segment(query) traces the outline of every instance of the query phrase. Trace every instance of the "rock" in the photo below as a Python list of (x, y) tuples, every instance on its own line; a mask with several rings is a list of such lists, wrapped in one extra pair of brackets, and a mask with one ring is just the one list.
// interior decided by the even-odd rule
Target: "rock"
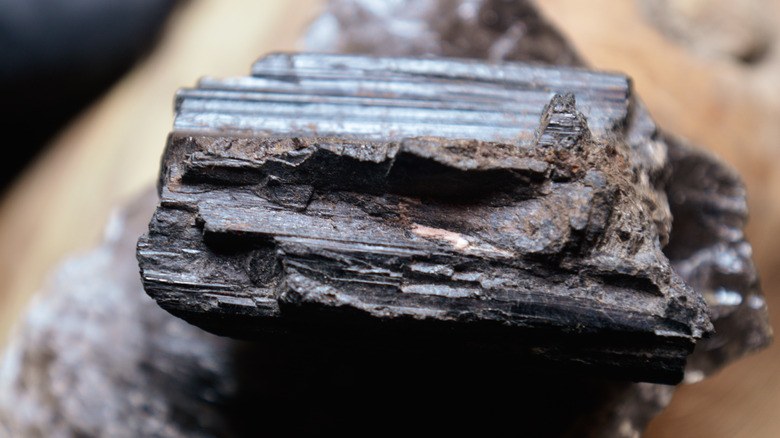
[[(716, 334), (700, 344), (689, 361), (687, 382), (697, 381), (713, 373), (735, 360), (764, 348), (772, 342), (772, 329), (749, 243), (745, 241), (743, 229), (747, 219), (746, 190), (741, 177), (725, 163), (704, 150), (658, 128), (652, 120), (640, 98), (634, 96), (630, 144), (645, 144), (645, 163), (652, 163), (652, 181), (666, 193), (674, 214), (658, 211), (655, 222), (673, 219), (666, 226), (675, 233), (664, 250), (686, 282), (701, 292), (710, 305), (725, 311), (712, 313)], [(413, 8), (410, 2), (397, 2), (395, 8), (377, 9), (368, 0), (332, 0), (320, 20), (328, 25), (314, 24), (307, 37), (310, 47), (317, 50), (396, 55), (441, 55), (440, 47), (458, 47), (462, 50), (448, 55), (495, 59), (478, 38), (465, 38), (464, 34), (432, 31), (425, 23), (436, 22), (440, 28), (468, 28), (472, 33), (481, 26), (477, 17), (486, 16), (516, 17), (515, 27), (538, 30), (521, 34), (516, 40), (524, 47), (537, 44), (536, 35), (550, 35), (545, 39), (559, 41), (547, 56), (537, 51), (507, 52), (498, 59), (581, 66), (585, 63), (573, 47), (526, 1), (505, 2), (486, 0), (441, 0), (432, 2), (425, 8)], [(666, 15), (674, 13), (670, 2), (659, 2), (659, 7), (649, 7), (652, 2), (640, 1), (643, 10), (664, 9)], [(403, 35), (405, 44), (383, 44), (396, 38), (399, 22), (409, 24)], [(733, 8), (755, 11), (754, 5), (764, 0), (756, 0)], [(443, 13), (441, 9), (475, 11), (479, 13)], [(691, 203), (685, 192), (694, 191), (698, 201)], [(707, 4), (693, 2), (691, 13)], [(712, 8), (716, 16), (727, 16), (722, 9)], [(504, 34), (492, 33), (494, 42), (502, 40)], [(424, 47), (413, 44), (419, 41), (427, 41)], [(691, 182), (695, 190), (684, 188)], [(699, 180), (690, 181), (694, 173)], [(643, 137), (653, 141), (642, 143)], [(696, 32), (698, 27), (687, 27)]]
[[(675, 386), (580, 378), (569, 373), (525, 368), (464, 349), (417, 349), (412, 356), (364, 345), (336, 354), (327, 344), (319, 346), (272, 334), (250, 343), (212, 335), (163, 311), (143, 293), (134, 259), (136, 239), (145, 229), (154, 207), (153, 194), (129, 206), (109, 226), (106, 243), (94, 252), (67, 262), (18, 328), (0, 366), (0, 436), (256, 436), (259, 430), (272, 433), (366, 432), (407, 433), (411, 429), (438, 432), (520, 433), (540, 436), (636, 437), (669, 401)], [(667, 193), (671, 210), (656, 209), (652, 221), (665, 255), (683, 280), (706, 298), (718, 333), (698, 342), (685, 378), (692, 381), (766, 345), (771, 338), (758, 279), (742, 229), (745, 219), (744, 188), (738, 176), (713, 156), (657, 130), (639, 100), (635, 98), (627, 140), (630, 157), (644, 157), (629, 164), (648, 180), (632, 182), (660, 199)], [(374, 1), (332, 2), (330, 32), (339, 32)], [(448, 17), (440, 26), (459, 26), (457, 20), (473, 17), (468, 9), (483, 2), (472, 2), (458, 13), (442, 14), (445, 4), (454, 9), (468, 2), (430, 2), (437, 7), (417, 15), (417, 22)], [(524, 2), (484, 2), (494, 8), (526, 8), (527, 12), (503, 29), (540, 28), (538, 15)], [(302, 208), (313, 190), (276, 190), (272, 199), (287, 209)], [(468, 49), (470, 40), (454, 32), (432, 33), (433, 43)], [(551, 119), (579, 144), (583, 125), (550, 113)], [(395, 10), (378, 8), (373, 23), (392, 23), (395, 19), (389, 12), (413, 11), (410, 3)], [(369, 37), (393, 42), (386, 33), (398, 28), (376, 24)], [(572, 48), (555, 33), (558, 55), (571, 60)], [(366, 37), (368, 26), (361, 31), (340, 33), (341, 44)], [(425, 27), (410, 25), (403, 34), (410, 40), (424, 41), (416, 31)], [(499, 43), (491, 53), (515, 53), (507, 58), (524, 56)], [(576, 110), (588, 116), (583, 100), (576, 94)], [(514, 30), (503, 41), (523, 40)], [(346, 3), (354, 6), (352, 11), (333, 12)], [(406, 56), (402, 46), (383, 45)], [(533, 125), (528, 142), (540, 138)], [(568, 107), (568, 100), (561, 94), (558, 107)], [(541, 112), (554, 93), (533, 110)], [(591, 135), (599, 124), (588, 118)], [(545, 62), (535, 51), (528, 58)], [(437, 273), (420, 265), (425, 276)], [(365, 49), (378, 50), (384, 46), (368, 44)], [(492, 36), (500, 40), (506, 34), (496, 31)], [(475, 56), (487, 56), (482, 48)], [(233, 178), (239, 165), (229, 171)]]
[[(568, 371), (669, 383), (678, 382), (695, 341), (712, 330), (703, 299), (676, 275), (661, 250), (670, 220), (665, 195), (654, 190), (655, 157), (646, 154), (653, 139), (636, 134), (629, 115), (633, 97), (626, 77), (582, 70), (451, 60), (300, 54), (267, 56), (253, 65), (253, 77), (203, 81), (197, 89), (178, 92), (177, 115), (163, 162), (161, 199), (147, 235), (139, 241), (139, 260), (145, 289), (164, 308), (207, 330), (240, 338), (256, 338), (270, 331), (292, 332), (304, 338), (327, 333), (315, 342), (342, 341), (349, 350), (355, 342), (376, 342), (386, 336), (394, 346), (429, 336), (432, 344), (479, 344), (482, 349), (513, 352), (518, 362), (560, 366)], [(354, 340), (343, 327), (362, 327)], [(575, 94), (589, 111), (579, 112)]]
[(664, 250), (678, 272), (694, 288), (703, 292), (715, 325), (716, 335), (699, 343), (687, 363), (686, 382), (696, 382), (714, 373), (731, 362), (767, 347), (772, 340), (773, 331), (769, 320), (767, 307), (753, 258), (751, 245), (747, 242), (743, 231), (748, 217), (746, 190), (740, 176), (716, 157), (704, 150), (691, 145), (683, 139), (666, 134), (672, 168), (666, 188), (670, 201), (671, 211), (675, 218), (669, 243)]
[(91, 253), (69, 260), (58, 270), (47, 290), (40, 294), (0, 362), (0, 437), (51, 436), (256, 437), (259, 426), (269, 433), (305, 433), (322, 432), (359, 433), (378, 427), (389, 433), (416, 430), (498, 433), (521, 429), (529, 435), (566, 436), (613, 436), (633, 423), (640, 428), (667, 403), (674, 386), (581, 379), (565, 374), (541, 373), (452, 349), (443, 357), (436, 351), (381, 351), (365, 345), (337, 354), (326, 346), (306, 346), (273, 336), (249, 343), (210, 334), (160, 309), (143, 291), (134, 259), (136, 238), (146, 228), (156, 197), (151, 191), (116, 214), (108, 227), (104, 244)]
[(331, 0), (323, 14), (311, 27), (305, 39), (307, 49), (315, 52), (366, 53), (387, 56), (413, 56), (428, 55), (444, 57), (483, 58), (495, 61), (503, 59), (559, 65), (580, 65), (584, 62), (563, 36), (538, 13), (533, 3), (528, 1), (484, 0), (398, 0), (387, 2), (376, 2), (361, 0)]

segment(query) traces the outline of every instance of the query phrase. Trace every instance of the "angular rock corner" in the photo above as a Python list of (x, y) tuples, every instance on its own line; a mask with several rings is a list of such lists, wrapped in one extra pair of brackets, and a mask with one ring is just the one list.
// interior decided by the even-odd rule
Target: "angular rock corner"
[[(696, 343), (705, 344), (714, 332), (707, 303), (718, 279), (704, 273), (708, 262), (691, 254), (712, 249), (702, 233), (723, 231), (718, 226), (741, 229), (740, 211), (697, 210), (690, 202), (708, 203), (677, 167), (704, 165), (710, 158), (659, 132), (624, 75), (577, 68), (445, 58), (402, 58), (298, 53), (269, 55), (254, 64), (251, 77), (201, 80), (197, 88), (180, 90), (176, 99), (176, 117), (162, 163), (159, 205), (136, 251), (145, 291), (169, 312), (214, 333), (250, 339), (269, 335), (343, 348), (351, 345), (473, 351), (529, 365), (587, 376), (677, 384)], [(685, 211), (693, 228), (699, 214), (729, 215), (730, 221), (704, 221), (716, 228), (693, 235), (677, 235), (678, 211)], [(755, 269), (743, 280), (756, 304), (760, 298)], [(749, 259), (738, 240), (717, 247)], [(734, 176), (723, 171), (712, 178), (728, 180)]]

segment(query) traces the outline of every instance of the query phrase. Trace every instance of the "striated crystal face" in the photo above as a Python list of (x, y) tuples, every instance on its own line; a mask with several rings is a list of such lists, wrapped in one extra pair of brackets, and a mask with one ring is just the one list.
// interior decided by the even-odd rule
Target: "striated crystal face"
[[(151, 195), (116, 217), (102, 247), (63, 266), (49, 293), (36, 303), (0, 365), (0, 432), (15, 436), (257, 436), (259, 431), (297, 433), (433, 430), (439, 432), (575, 437), (637, 437), (670, 400), (675, 386), (614, 380), (627, 374), (680, 379), (687, 347), (660, 339), (696, 340), (695, 331), (708, 331), (702, 296), (717, 333), (699, 340), (687, 364), (686, 381), (694, 381), (769, 343), (771, 331), (750, 248), (742, 232), (746, 217), (745, 191), (738, 175), (712, 156), (658, 129), (622, 75), (549, 67), (582, 63), (569, 44), (526, 1), (392, 0), (333, 0), (308, 40), (317, 51), (360, 51), (390, 56), (431, 55), (543, 62), (547, 67), (417, 59), (412, 65), (441, 66), (434, 78), (404, 69), (410, 60), (276, 55), (261, 62), (255, 76), (231, 81), (205, 79), (198, 89), (181, 91), (178, 109), (187, 132), (177, 127), (170, 140), (161, 178), (161, 200), (147, 241), (134, 245), (155, 205)], [(210, 334), (159, 309), (141, 290), (132, 254), (138, 248), (147, 284), (164, 308), (216, 331), (239, 333), (296, 309), (303, 331), (266, 323), (267, 335), (251, 343)], [(405, 312), (449, 324), (435, 336), (417, 326), (388, 324)], [(505, 87), (486, 78), (505, 69), (543, 75)], [(505, 321), (468, 339), (456, 327), (475, 327), (479, 318)], [(531, 350), (548, 360), (538, 368), (503, 351)], [(369, 326), (380, 319), (385, 328), (413, 327), (395, 342)], [(607, 336), (615, 327), (652, 329), (652, 336)], [(365, 341), (334, 350), (331, 336), (357, 335)], [(588, 359), (608, 372), (607, 379), (586, 378)], [(335, 314), (326, 324), (313, 324), (332, 309), (359, 309)], [(580, 325), (570, 323), (590, 310), (598, 313)], [(535, 328), (517, 337), (523, 321)], [(329, 77), (321, 66), (341, 71)], [(262, 296), (274, 287), (285, 293)], [(297, 64), (306, 74), (293, 76)]]
[[(365, 330), (394, 338), (410, 331), (439, 340), (428, 328), (455, 330), (464, 346), (472, 341), (491, 351), (512, 352), (526, 364), (549, 364), (581, 374), (673, 383), (681, 380), (685, 359), (696, 341), (713, 330), (703, 298), (676, 273), (661, 248), (668, 240), (670, 217), (665, 194), (653, 182), (667, 163), (657, 155), (662, 146), (652, 138), (652, 122), (635, 107), (627, 77), (579, 69), (444, 58), (397, 58), (302, 53), (269, 55), (252, 66), (252, 77), (202, 80), (197, 88), (178, 92), (176, 119), (163, 162), (160, 205), (138, 250), (145, 290), (166, 309), (208, 330), (237, 337), (260, 337), (269, 329), (302, 333), (362, 322)], [(329, 338), (359, 342), (340, 333)]]
[[(672, 232), (664, 251), (682, 278), (706, 298), (716, 330), (715, 335), (699, 343), (688, 364), (686, 382), (700, 380), (735, 360), (766, 347), (772, 341), (772, 331), (750, 244), (745, 239), (743, 231), (747, 218), (746, 190), (740, 176), (725, 163), (705, 150), (657, 129), (638, 96), (632, 96), (632, 132), (627, 135), (628, 143), (642, 150), (643, 162), (652, 169), (647, 173), (651, 184), (663, 188), (672, 211), (654, 216), (655, 222), (667, 221), (665, 225)], [(443, 55), (469, 58), (515, 60), (557, 65), (584, 65), (584, 61), (569, 42), (539, 14), (531, 1), (460, 0), (396, 1), (390, 7), (378, 8), (369, 0), (331, 0), (325, 12), (310, 29), (306, 39), (307, 48), (319, 51), (400, 55)]]

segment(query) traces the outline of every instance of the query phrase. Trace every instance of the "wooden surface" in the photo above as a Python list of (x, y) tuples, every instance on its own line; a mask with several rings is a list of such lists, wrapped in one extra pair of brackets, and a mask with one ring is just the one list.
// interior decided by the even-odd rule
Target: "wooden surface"
[[(252, 61), (268, 51), (294, 48), (298, 35), (318, 11), (321, 1), (202, 0), (189, 3), (174, 16), (157, 50), (57, 138), (35, 164), (8, 190), (0, 206), (0, 339), (5, 339), (10, 325), (42, 282), (47, 271), (65, 254), (93, 247), (112, 207), (153, 184), (165, 138), (172, 124), (172, 95), (178, 87), (191, 85), (202, 75), (221, 76), (246, 74)], [(772, 314), (780, 308), (780, 272), (776, 269), (780, 260), (780, 148), (780, 52), (776, 45), (762, 62), (748, 65), (730, 59), (701, 56), (667, 39), (641, 18), (633, 2), (624, 0), (542, 0), (543, 10), (572, 40), (592, 66), (625, 72), (634, 78), (636, 88), (661, 126), (714, 150), (742, 173), (748, 186), (752, 216), (748, 230)], [(651, 424), (648, 437), (780, 437), (780, 346), (776, 345), (736, 364), (705, 382), (681, 388), (665, 413)], [(767, 14), (778, 23), (777, 9), (766, 9)]]

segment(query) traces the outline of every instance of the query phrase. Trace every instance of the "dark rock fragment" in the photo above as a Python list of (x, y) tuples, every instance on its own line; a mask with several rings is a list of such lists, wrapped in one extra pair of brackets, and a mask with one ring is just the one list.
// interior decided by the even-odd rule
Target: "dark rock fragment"
[[(199, 88), (178, 93), (178, 114), (163, 164), (160, 206), (137, 251), (146, 290), (164, 308), (207, 330), (240, 338), (259, 338), (270, 331), (294, 334), (319, 333), (333, 343), (365, 342), (368, 335), (393, 343), (415, 336), (451, 346), (478, 342), (487, 351), (511, 352), (513, 359), (636, 380), (677, 382), (696, 340), (712, 330), (702, 299), (675, 273), (661, 250), (662, 236), (668, 234), (665, 197), (649, 183), (655, 163), (644, 147), (652, 139), (632, 133), (629, 85), (625, 77), (576, 69), (556, 69), (513, 63), (492, 64), (473, 61), (301, 54), (269, 56), (257, 62), (251, 78), (204, 80)], [(343, 328), (361, 326), (360, 337)], [(577, 108), (585, 101), (587, 115)]]
[(583, 379), (567, 374), (539, 373), (459, 349), (439, 350), (379, 349), (370, 344), (355, 345), (355, 349), (335, 351), (326, 345), (310, 345), (272, 336), (250, 343), (210, 334), (163, 311), (143, 291), (134, 260), (136, 238), (146, 227), (146, 220), (154, 208), (156, 197), (151, 191), (115, 216), (107, 229), (105, 242), (95, 251), (66, 262), (20, 326), (0, 365), (0, 437), (66, 437), (81, 436), (142, 437), (257, 437), (259, 423), (266, 433), (291, 434), (332, 432), (356, 434), (379, 427), (387, 433), (407, 433), (410, 428), (448, 433), (476, 432), (494, 434), (519, 431), (532, 436), (621, 436), (629, 423), (642, 426), (670, 398), (673, 386)]
[[(35, 305), (0, 367), (0, 436), (256, 436), (259, 431), (365, 433), (366, 429), (408, 433), (409, 427), (441, 432), (513, 433), (529, 436), (636, 437), (670, 400), (674, 386), (589, 379), (551, 370), (529, 369), (470, 350), (420, 342), (421, 348), (380, 349), (388, 343), (364, 343), (351, 350), (335, 350), (302, 337), (263, 336), (260, 342), (247, 343), (211, 335), (164, 312), (143, 294), (133, 258), (136, 236), (140, 235), (154, 206), (145, 204), (130, 206), (132, 220), (112, 224), (106, 246), (65, 266), (51, 292)], [(660, 134), (636, 96), (630, 99), (625, 135), (630, 169), (639, 169), (635, 184), (656, 199), (646, 226), (656, 229), (664, 252), (682, 278), (707, 298), (718, 333), (698, 342), (686, 374), (691, 381), (767, 344), (771, 333), (749, 246), (741, 233), (745, 218), (744, 189), (737, 175), (706, 153)], [(398, 10), (377, 11), (366, 21), (363, 9), (381, 2), (336, 0), (329, 9), (340, 43), (327, 49), (364, 49), (375, 53), (407, 56), (427, 53), (414, 44), (393, 44), (392, 32), (402, 28), (405, 40), (449, 48), (448, 55), (528, 60), (555, 63), (567, 58), (581, 64), (573, 49), (523, 1), (419, 1), (391, 2)], [(230, 262), (214, 267), (214, 271), (246, 270), (249, 284), (265, 284), (278, 275), (267, 241), (217, 233), (207, 235), (208, 248)], [(202, 187), (238, 180), (246, 186), (264, 182), (246, 161), (220, 159), (221, 169), (204, 157), (199, 161), (192, 156), (188, 173)], [(305, 213), (319, 187), (268, 181), (259, 196), (287, 211)], [(402, 11), (407, 22), (437, 22), (437, 27), (459, 29), (475, 15), (498, 31), (475, 34), (482, 29), (465, 26), (465, 31), (414, 33), (427, 26), (391, 25)], [(168, 213), (158, 211), (159, 226), (175, 233), (175, 216), (193, 218), (187, 202), (167, 204)], [(401, 215), (365, 197), (350, 200), (371, 218), (398, 219)], [(446, 277), (451, 271), (445, 267), (419, 264), (409, 271), (432, 277)], [(586, 99), (576, 92), (578, 110), (587, 115), (592, 131), (598, 131)], [(538, 113), (528, 132), (533, 132), (551, 93), (532, 110)], [(251, 257), (230, 255), (243, 241)], [(629, 242), (632, 230), (620, 230), (614, 235)], [(504, 8), (527, 11), (520, 15), (503, 14)], [(540, 31), (553, 45), (537, 44)], [(717, 181), (698, 177), (702, 168)], [(412, 7), (425, 4), (437, 6), (426, 11)], [(674, 221), (664, 199), (668, 192)], [(597, 204), (615, 202), (603, 195)], [(419, 146), (441, 144), (424, 139)], [(707, 231), (699, 234), (697, 224), (704, 224)], [(672, 312), (681, 310), (677, 304), (669, 305)], [(622, 287), (643, 288), (635, 282)], [(349, 326), (351, 333), (364, 327)]]
[[(687, 283), (703, 294), (711, 309), (716, 331), (715, 335), (700, 343), (687, 367), (688, 381), (697, 381), (735, 360), (766, 347), (772, 341), (772, 332), (750, 245), (744, 238), (743, 230), (747, 217), (746, 191), (740, 176), (726, 164), (704, 150), (660, 130), (649, 115), (640, 98), (634, 95), (629, 100), (629, 124), (624, 136), (634, 153), (628, 157), (646, 171), (638, 175), (655, 188), (658, 200), (668, 197), (674, 216), (664, 201), (652, 214), (664, 250)], [(398, 1), (390, 8), (377, 10), (369, 0), (331, 0), (324, 14), (312, 28), (307, 38), (308, 47), (317, 50), (403, 56), (418, 55), (442, 55), (444, 49), (451, 56), (524, 61), (546, 64), (584, 66), (584, 62), (573, 47), (526, 1), (456, 0)], [(514, 17), (515, 22), (497, 33), (483, 28), (481, 17)], [(494, 50), (492, 45), (501, 46), (509, 40), (517, 50)], [(464, 32), (436, 31), (444, 28), (468, 30)], [(511, 29), (528, 29), (514, 34)], [(669, 232), (673, 229), (677, 231), (670, 240)], [(643, 6), (659, 2), (639, 2)], [(696, 196), (685, 196), (691, 190)], [(530, 46), (545, 50), (529, 50)], [(397, 38), (403, 42), (392, 44)]]

